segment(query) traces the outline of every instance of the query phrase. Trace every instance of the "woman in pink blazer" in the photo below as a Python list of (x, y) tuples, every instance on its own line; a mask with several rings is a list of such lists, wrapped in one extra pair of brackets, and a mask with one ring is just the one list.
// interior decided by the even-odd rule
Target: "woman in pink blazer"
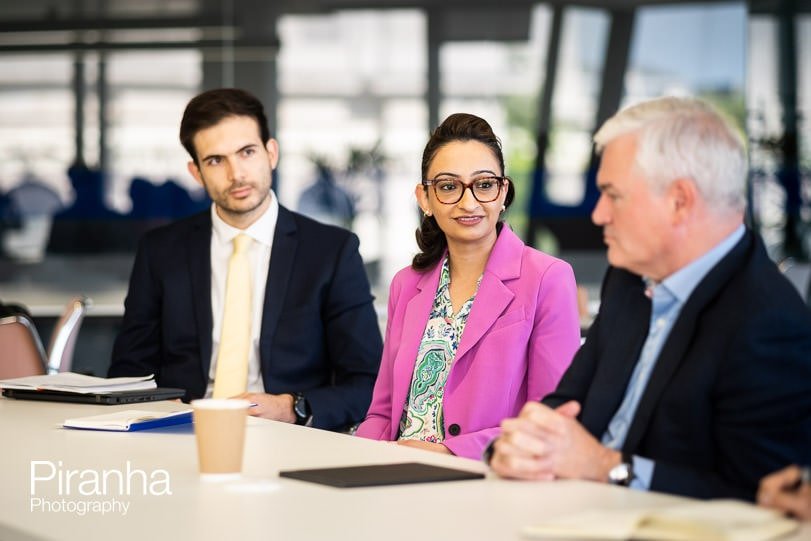
[(505, 176), (501, 145), (486, 121), (470, 114), (456, 114), (447, 118), (433, 133), (424, 151), (422, 166), (423, 182), (414, 190), (424, 216), (416, 236), (421, 251), (409, 266), (398, 273), (391, 284), (388, 308), (388, 322), (381, 365), (368, 415), (357, 431), (357, 435), (477, 459), (491, 440), (498, 436), (501, 419), (515, 416), (526, 401), (537, 400), (554, 389), (580, 343), (575, 281), (571, 267), (562, 261), (528, 247), (498, 218), (514, 199), (512, 180)]

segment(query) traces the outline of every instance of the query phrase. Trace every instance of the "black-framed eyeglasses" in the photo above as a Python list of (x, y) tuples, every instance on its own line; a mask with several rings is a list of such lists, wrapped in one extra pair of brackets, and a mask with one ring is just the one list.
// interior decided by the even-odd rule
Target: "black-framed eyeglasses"
[(506, 185), (510, 177), (502, 176), (489, 176), (475, 179), (469, 183), (465, 183), (457, 178), (444, 178), (426, 179), (421, 182), (426, 186), (433, 186), (435, 195), (440, 203), (447, 204), (457, 204), (462, 198), (466, 189), (470, 189), (475, 199), (481, 203), (488, 203), (494, 201), (499, 197), (502, 187)]

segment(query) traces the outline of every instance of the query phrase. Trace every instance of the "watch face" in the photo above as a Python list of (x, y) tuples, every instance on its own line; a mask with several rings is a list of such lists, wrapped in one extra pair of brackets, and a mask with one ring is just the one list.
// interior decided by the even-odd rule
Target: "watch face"
[(310, 415), (310, 410), (309, 405), (306, 399), (303, 396), (299, 395), (295, 399), (293, 408), (296, 415), (300, 420), (305, 421)]
[(304, 410), (306, 409), (304, 400), (302, 397), (298, 397), (294, 404), (294, 411), (297, 417), (301, 418), (305, 418), (308, 416)]
[(627, 485), (630, 479), (631, 473), (631, 469), (629, 464), (625, 463), (621, 463), (613, 468), (609, 472), (609, 482), (613, 484), (620, 485)]

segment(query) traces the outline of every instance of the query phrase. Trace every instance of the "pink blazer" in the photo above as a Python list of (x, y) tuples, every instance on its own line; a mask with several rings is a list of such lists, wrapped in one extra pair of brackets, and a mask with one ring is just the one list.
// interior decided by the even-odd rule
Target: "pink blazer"
[[(527, 400), (538, 400), (554, 389), (580, 344), (580, 338), (575, 279), (569, 264), (526, 246), (508, 227), (504, 226), (490, 255), (447, 379), (443, 403), (444, 413), (445, 445), (456, 455), (479, 459), (486, 445), (499, 434), (502, 419), (516, 415)], [(371, 439), (395, 440), (411, 382), (418, 350), (437, 290), (441, 265), (436, 265), (433, 269), (422, 273), (408, 267), (399, 271), (392, 281), (388, 305), (388, 321), (381, 364), (370, 408), (364, 421), (357, 430), (357, 435)]]

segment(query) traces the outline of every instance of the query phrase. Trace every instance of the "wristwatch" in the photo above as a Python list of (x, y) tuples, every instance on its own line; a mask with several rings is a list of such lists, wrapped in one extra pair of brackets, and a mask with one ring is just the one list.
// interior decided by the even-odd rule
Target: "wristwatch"
[(309, 426), (311, 423), (312, 415), (309, 403), (302, 393), (298, 392), (292, 394), (294, 400), (293, 405), (293, 410), (296, 417), (296, 425)]
[(621, 462), (610, 470), (608, 474), (608, 481), (610, 484), (628, 487), (635, 477), (633, 470), (633, 457), (629, 454), (623, 453), (622, 455)]

